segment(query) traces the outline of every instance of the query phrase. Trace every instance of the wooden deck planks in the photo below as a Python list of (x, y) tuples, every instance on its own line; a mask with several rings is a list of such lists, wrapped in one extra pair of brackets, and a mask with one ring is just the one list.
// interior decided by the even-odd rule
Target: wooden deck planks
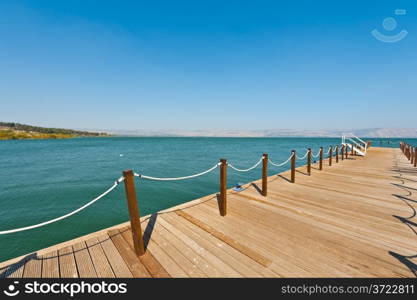
[[(295, 257), (305, 257), (304, 261), (307, 262), (307, 266), (316, 266), (320, 261), (324, 263), (315, 268), (321, 268), (327, 265), (326, 273), (333, 269), (330, 273), (335, 273), (342, 271), (351, 276), (356, 276), (369, 274), (369, 270), (363, 273), (356, 270), (357, 266), (352, 262), (350, 268), (346, 262), (352, 257), (354, 257), (358, 254), (354, 254), (352, 241), (349, 238), (343, 239), (343, 246), (339, 246), (340, 240), (340, 235), (336, 235), (329, 231), (310, 224), (300, 224), (300, 220), (295, 221), (288, 217), (280, 214), (278, 209), (261, 203), (255, 203), (261, 211), (260, 216), (263, 209), (278, 212), (276, 218), (270, 218), (262, 219), (254, 213), (250, 214), (243, 212), (249, 219), (250, 226), (255, 226), (260, 227), (260, 231), (272, 241), (276, 244), (278, 249), (287, 255)], [(233, 214), (237, 213), (238, 217), (242, 213), (240, 210), (230, 209)], [(298, 226), (297, 231), (294, 232), (294, 226)], [(257, 211), (257, 208), (252, 208), (251, 211)], [(290, 261), (296, 261), (291, 258)], [(346, 251), (347, 255), (343, 255)]]
[(73, 245), (74, 254), (78, 270), (79, 276), (81, 278), (97, 278), (97, 275), (86, 244), (83, 240), (83, 242), (80, 242)]
[(242, 254), (222, 241), (216, 238), (207, 232), (203, 231), (198, 227), (188, 222), (179, 216), (173, 214), (169, 215), (167, 213), (164, 217), (168, 222), (186, 234), (201, 246), (215, 255), (225, 263), (239, 273), (239, 277), (247, 276), (250, 277), (262, 277), (261, 274), (250, 267), (254, 263), (250, 260), (250, 264), (246, 264)]
[[(151, 276), (155, 278), (167, 278), (171, 277), (167, 271), (165, 269), (160, 263), (158, 260), (156, 260), (151, 250), (149, 250), (143, 255), (138, 257), (139, 260), (143, 265), (148, 273), (147, 272), (147, 277)], [(130, 247), (131, 251), (133, 251), (134, 247), (131, 229), (130, 231), (130, 227), (128, 230), (118, 230)]]
[(60, 278), (79, 278), (73, 250), (72, 246), (68, 246), (63, 248), (58, 251), (59, 259)]
[(132, 278), (133, 276), (129, 268), (126, 264), (124, 260), (119, 252), (113, 242), (108, 235), (103, 235), (98, 237), (98, 239), (101, 244), (105, 254), (111, 266), (114, 273), (117, 278)]
[[(268, 181), (268, 197), (263, 197), (254, 186), (249, 185), (243, 192), (237, 193), (228, 190), (228, 214), (221, 218), (215, 197), (208, 196), (192, 205), (185, 204), (142, 221), (142, 227), (147, 244), (147, 253), (138, 258), (134, 251), (130, 227), (116, 229), (81, 242), (75, 242), (38, 257), (34, 256), (1, 270), (3, 276), (12, 277), (217, 277), (415, 277), (415, 271), (410, 266), (417, 263), (415, 255), (417, 240), (414, 229), (414, 213), (417, 201), (417, 170), (406, 159), (399, 149), (381, 148), (370, 148), (367, 157), (351, 157), (329, 167), (325, 161), (323, 171), (319, 171), (316, 163), (312, 167), (312, 176), (304, 175), (305, 167), (298, 168), (295, 185), (278, 176), (269, 176)], [(288, 179), (289, 171), (280, 174)], [(252, 183), (260, 187), (260, 179)]]
[(25, 266), (25, 264), (24, 262), (20, 262), (18, 263), (3, 269), (0, 272), (0, 278), (22, 278)]
[(114, 278), (115, 276), (111, 267), (106, 257), (99, 241), (96, 237), (95, 237), (86, 241), (86, 242), (91, 259), (93, 265), (98, 278)]
[(60, 277), (59, 265), (58, 256), (58, 251), (53, 251), (51, 252), (46, 254), (42, 256), (42, 278), (55, 278)]
[(139, 278), (147, 278), (152, 277), (148, 271), (142, 263), (134, 252), (134, 248), (129, 245), (122, 235), (118, 230), (109, 231), (109, 235), (113, 243), (121, 255), (130, 271), (134, 277)]
[(180, 216), (209, 233), (211, 235), (222, 241), (243, 254), (265, 267), (269, 266), (273, 262), (267, 258), (247, 247), (241, 244), (231, 237), (226, 235), (201, 221), (184, 211), (177, 211), (176, 213)]
[[(198, 253), (198, 247), (192, 247), (194, 246), (192, 242), (188, 242), (190, 241), (179, 232), (180, 237), (176, 236), (177, 231), (171, 232), (166, 227), (161, 225), (159, 220), (154, 229), (157, 233), (165, 239), (182, 254), (179, 258), (185, 257), (189, 262), (189, 263), (183, 261), (185, 265), (189, 272), (193, 270), (194, 268), (198, 268), (200, 272), (196, 272), (205, 274), (201, 277), (224, 277), (224, 273), (220, 271), (209, 261), (203, 256)], [(184, 237), (184, 240), (180, 239)]]
[[(176, 273), (179, 272), (182, 276), (178, 277), (183, 277), (200, 278), (208, 276), (202, 271), (206, 268), (197, 266), (203, 263), (199, 259), (195, 254), (184, 245), (178, 242), (175, 238), (171, 237), (167, 234), (161, 234), (159, 229), (157, 230), (153, 230), (151, 239), (149, 243), (148, 248), (152, 247), (153, 244), (155, 247), (159, 247), (171, 260), (175, 262), (180, 269), (174, 272)], [(165, 269), (167, 270), (171, 267), (168, 265), (164, 265)], [(169, 273), (173, 276), (173, 270)], [(154, 252), (154, 255), (158, 254)]]
[(24, 278), (41, 278), (42, 276), (42, 258), (38, 257), (39, 256), (34, 255), (25, 263), (25, 267), (23, 275)]
[[(354, 247), (361, 250), (365, 250), (372, 255), (379, 254), (384, 254), (384, 256), (377, 256), (379, 261), (383, 262), (387, 252), (382, 252), (377, 248), (372, 245), (363, 244), (363, 242), (351, 238), (349, 234), (346, 237), (339, 232), (335, 235), (333, 230), (329, 230), (330, 226), (319, 226), (320, 223), (313, 219), (313, 222), (308, 222), (309, 218), (299, 219), (298, 218), (295, 224), (290, 217), (300, 217), (295, 214), (284, 212), (276, 218), (272, 218), (266, 217), (263, 231), (267, 232), (271, 230), (275, 231), (277, 237), (282, 237), (285, 232), (283, 240), (287, 246), (291, 246), (291, 239), (299, 240), (300, 244), (307, 244), (309, 240), (313, 241), (307, 246), (313, 251), (315, 245), (321, 248), (318, 249), (321, 253), (324, 251), (319, 249), (324, 247), (324, 249), (333, 250), (337, 249), (336, 256), (343, 256), (344, 253), (354, 253)], [(280, 212), (277, 208), (262, 204), (254, 203), (262, 209)], [(298, 227), (292, 239), (291, 237), (291, 230), (294, 226)], [(355, 258), (358, 254), (357, 252), (351, 257)], [(331, 257), (327, 252), (326, 255), (330, 259)], [(252, 213), (258, 209), (251, 209)], [(392, 258), (387, 255), (388, 260)], [(276, 223), (278, 219), (280, 223)]]

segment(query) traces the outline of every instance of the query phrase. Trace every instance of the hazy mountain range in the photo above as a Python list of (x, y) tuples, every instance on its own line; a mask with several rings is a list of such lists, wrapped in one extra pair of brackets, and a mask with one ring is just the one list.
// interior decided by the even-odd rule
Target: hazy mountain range
[(170, 129), (164, 130), (101, 130), (113, 135), (130, 136), (175, 136), (190, 137), (194, 136), (205, 137), (339, 137), (344, 133), (349, 133), (351, 132), (358, 136), (363, 137), (379, 138), (392, 137), (390, 138), (398, 137), (417, 138), (417, 129), (405, 128), (370, 128), (368, 129), (356, 129), (334, 130), (303, 130), (281, 129), (259, 130), (174, 130)]

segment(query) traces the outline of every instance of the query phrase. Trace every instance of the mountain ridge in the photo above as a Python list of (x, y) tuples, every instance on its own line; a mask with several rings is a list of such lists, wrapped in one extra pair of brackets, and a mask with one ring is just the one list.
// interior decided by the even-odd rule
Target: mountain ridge
[(117, 130), (107, 130), (105, 131), (113, 135), (124, 136), (161, 136), (184, 137), (339, 137), (344, 133), (353, 133), (358, 136), (373, 138), (417, 138), (417, 129), (411, 128), (369, 128), (365, 129), (356, 129), (334, 130), (304, 130), (282, 129), (256, 130), (175, 130), (171, 129), (163, 130), (125, 130), (121, 129)]

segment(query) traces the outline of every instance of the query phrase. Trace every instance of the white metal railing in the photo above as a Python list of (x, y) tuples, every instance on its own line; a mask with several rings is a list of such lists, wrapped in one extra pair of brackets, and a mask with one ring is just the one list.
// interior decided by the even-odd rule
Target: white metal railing
[[(352, 133), (345, 134), (345, 132), (342, 136), (342, 144), (348, 146), (346, 147), (352, 148), (359, 154), (365, 156), (367, 151), (367, 148), (368, 146), (366, 142)], [(350, 141), (352, 143), (347, 143), (346, 140)]]

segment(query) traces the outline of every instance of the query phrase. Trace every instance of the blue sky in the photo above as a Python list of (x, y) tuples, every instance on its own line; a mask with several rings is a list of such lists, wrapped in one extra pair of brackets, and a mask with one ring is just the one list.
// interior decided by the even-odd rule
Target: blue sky
[[(385, 127), (416, 127), (417, 99), (417, 43), (416, 1), (141, 1), (16, 1), (0, 0), (0, 120), (67, 128), (124, 129), (270, 129), (274, 128), (315, 129)], [(407, 29), (408, 35), (398, 43), (384, 43), (371, 36), (373, 28), (389, 36)], [(398, 24), (392, 31), (384, 30), (382, 23), (386, 17), (394, 17)], [(394, 15), (395, 9), (406, 9), (406, 15)]]

